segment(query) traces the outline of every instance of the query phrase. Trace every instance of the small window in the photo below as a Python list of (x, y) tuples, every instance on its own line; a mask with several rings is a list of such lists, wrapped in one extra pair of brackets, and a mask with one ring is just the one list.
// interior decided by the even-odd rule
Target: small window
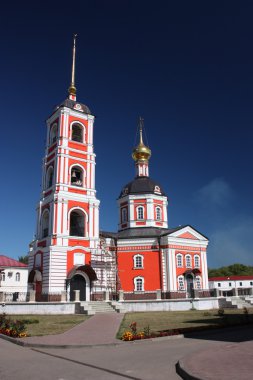
[(253, 286), (253, 282), (251, 280), (250, 282), (250, 286)]
[(48, 236), (49, 232), (49, 211), (47, 210), (43, 213), (42, 220), (42, 238), (44, 238)]
[(200, 276), (197, 276), (195, 281), (196, 287), (196, 289), (201, 289), (201, 280)]
[(197, 254), (195, 257), (194, 255), (194, 267), (196, 268), (200, 268), (200, 258)]
[(125, 208), (123, 208), (121, 212), (122, 222), (123, 223), (127, 222), (127, 209)]
[(77, 167), (73, 167), (71, 170), (71, 185), (74, 186), (80, 186), (80, 188), (83, 184), (83, 172), (81, 168)]
[(82, 126), (78, 125), (79, 124), (74, 124), (72, 127), (72, 140), (78, 142), (82, 143), (83, 141), (83, 130)]
[(221, 283), (218, 283), (218, 287), (221, 287)]
[(178, 267), (183, 267), (183, 259), (181, 254), (179, 254), (176, 256), (177, 266)]
[(51, 144), (55, 143), (57, 139), (58, 127), (56, 123), (51, 127), (50, 136), (50, 144)]
[(184, 278), (183, 276), (179, 276), (178, 279), (178, 289), (180, 290), (184, 290), (185, 289)]
[(186, 255), (185, 259), (186, 265), (187, 268), (191, 268), (192, 267), (191, 256), (190, 255)]
[(138, 206), (140, 207), (137, 207), (137, 219), (139, 220), (143, 220), (144, 218), (144, 208), (142, 206)]
[(144, 282), (143, 278), (139, 277), (138, 277), (134, 279), (135, 289), (135, 291), (144, 291)]
[(241, 283), (240, 281), (239, 286), (242, 286), (242, 282)]
[(3, 271), (1, 274), (1, 281), (5, 281), (5, 273)]
[(230, 281), (229, 284), (230, 288), (232, 285), (232, 283)]
[(160, 207), (156, 207), (156, 220), (161, 220), (161, 208)]
[(52, 166), (50, 166), (47, 171), (46, 178), (46, 188), (48, 188), (52, 187), (53, 183), (53, 178), (54, 170)]
[(137, 256), (134, 256), (134, 268), (143, 268), (143, 256), (139, 255), (135, 255)]
[(19, 282), (20, 280), (20, 274), (21, 273), (17, 272), (15, 278), (15, 280)]

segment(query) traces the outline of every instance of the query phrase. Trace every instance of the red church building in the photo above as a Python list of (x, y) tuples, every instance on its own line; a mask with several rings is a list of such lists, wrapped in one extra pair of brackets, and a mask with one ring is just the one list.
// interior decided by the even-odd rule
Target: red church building
[(95, 154), (93, 144), (94, 117), (87, 105), (77, 102), (75, 82), (75, 40), (74, 38), (72, 75), (68, 98), (59, 104), (47, 120), (47, 135), (45, 155), (43, 162), (42, 189), (41, 197), (37, 207), (37, 222), (35, 240), (30, 244), (29, 261), (29, 283), (36, 291), (36, 300), (59, 300), (63, 291), (67, 293), (67, 300), (74, 300), (74, 290), (80, 290), (80, 300), (102, 300), (105, 294), (111, 299), (117, 299), (120, 290), (125, 299), (156, 299), (158, 294), (163, 298), (180, 298), (209, 295), (208, 284), (206, 251), (209, 240), (189, 225), (172, 228), (168, 227), (167, 207), (168, 199), (160, 184), (149, 177), (149, 161), (152, 151), (143, 143), (143, 119), (139, 125), (139, 145), (131, 152), (135, 165), (135, 178), (122, 188), (118, 199), (119, 217), (118, 232), (99, 232), (99, 201), (96, 197), (95, 178)]

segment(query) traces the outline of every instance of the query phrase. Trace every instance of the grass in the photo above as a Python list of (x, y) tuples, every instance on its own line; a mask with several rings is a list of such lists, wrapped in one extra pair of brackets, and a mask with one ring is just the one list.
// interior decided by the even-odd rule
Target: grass
[(8, 317), (15, 320), (21, 320), (29, 322), (25, 323), (27, 328), (27, 332), (29, 336), (38, 336), (58, 334), (62, 333), (70, 329), (76, 325), (88, 319), (89, 317), (85, 315), (13, 315)]
[(250, 308), (248, 317), (243, 314), (243, 310), (231, 309), (226, 309), (223, 317), (218, 316), (218, 310), (204, 311), (199, 311), (195, 310), (187, 311), (153, 312), (126, 313), (117, 334), (117, 338), (121, 337), (125, 330), (130, 330), (129, 325), (133, 322), (137, 322), (137, 331), (143, 331), (144, 328), (149, 326), (151, 332), (157, 332), (170, 329), (176, 329), (189, 327), (208, 326), (218, 326), (225, 323), (229, 325), (236, 324), (250, 319), (252, 322), (253, 314)]

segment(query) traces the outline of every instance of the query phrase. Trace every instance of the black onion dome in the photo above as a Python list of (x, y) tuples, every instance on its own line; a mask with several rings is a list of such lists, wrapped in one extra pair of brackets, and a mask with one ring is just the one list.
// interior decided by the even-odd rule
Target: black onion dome
[(85, 105), (81, 103), (75, 101), (67, 98), (62, 103), (57, 106), (55, 110), (56, 110), (61, 107), (67, 107), (71, 109), (78, 110), (76, 111), (82, 112), (86, 114), (91, 114), (91, 112), (89, 108)]
[(163, 190), (160, 185), (160, 184), (148, 177), (142, 176), (138, 177), (135, 178), (135, 179), (124, 186), (119, 196), (119, 198), (121, 198), (130, 194), (155, 194), (159, 195), (166, 196), (165, 192)]

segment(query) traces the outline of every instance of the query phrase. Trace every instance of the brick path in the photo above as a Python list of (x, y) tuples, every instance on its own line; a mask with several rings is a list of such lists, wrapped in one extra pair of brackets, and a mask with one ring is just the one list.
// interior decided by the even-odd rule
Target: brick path
[(56, 335), (52, 335), (37, 337), (31, 337), (23, 338), (22, 340), (25, 346), (50, 346), (54, 347), (61, 346), (86, 346), (110, 344), (121, 344), (121, 341), (117, 340), (115, 337), (121, 323), (122, 319), (124, 315), (116, 313), (106, 313), (104, 314), (97, 314), (93, 316), (87, 320), (77, 325), (71, 329), (61, 334)]

